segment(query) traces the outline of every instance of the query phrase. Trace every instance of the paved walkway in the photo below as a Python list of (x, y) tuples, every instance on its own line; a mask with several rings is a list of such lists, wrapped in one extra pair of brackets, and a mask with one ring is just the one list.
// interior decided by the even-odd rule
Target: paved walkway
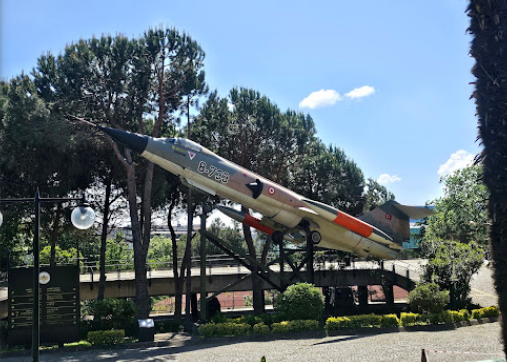
[[(341, 361), (353, 362), (358, 361), (390, 362), (394, 361), (419, 362), (421, 358), (421, 349), (438, 350), (440, 353), (428, 352), (429, 361), (434, 362), (480, 361), (503, 357), (499, 323), (490, 323), (460, 328), (455, 330), (434, 332), (405, 332), (370, 335), (349, 335), (320, 338), (298, 338), (296, 334), (292, 339), (268, 341), (248, 341), (237, 339), (227, 339), (201, 340), (189, 342), (189, 337), (171, 334), (157, 335), (158, 345), (139, 345), (126, 349), (98, 349), (61, 353), (41, 354), (41, 361), (68, 362), (149, 362), (179, 361), (184, 362), (196, 361), (203, 362), (228, 361), (247, 362), (259, 362), (264, 355), (267, 362), (318, 361), (318, 362)], [(15, 358), (2, 358), (2, 362), (15, 362), (30, 361), (30, 357), (19, 357)]]

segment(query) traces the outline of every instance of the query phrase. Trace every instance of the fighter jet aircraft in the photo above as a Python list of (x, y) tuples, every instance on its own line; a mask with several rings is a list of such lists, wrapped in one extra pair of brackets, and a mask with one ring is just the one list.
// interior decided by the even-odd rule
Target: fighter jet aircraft
[(217, 206), (219, 210), (231, 218), (271, 235), (274, 241), (278, 242), (283, 239), (294, 242), (300, 241), (301, 237), (323, 248), (340, 250), (353, 253), (361, 257), (370, 255), (386, 259), (395, 259), (402, 246), (402, 242), (410, 239), (409, 220), (422, 218), (433, 214), (429, 208), (407, 206), (391, 201), (358, 218), (354, 217), (323, 203), (308, 199), (284, 187), (221, 157), (195, 142), (184, 138), (156, 138), (100, 126), (98, 128), (114, 139), (142, 156), (181, 178), (188, 185), (206, 194), (223, 198), (243, 205), (263, 215), (262, 220), (225, 206)]

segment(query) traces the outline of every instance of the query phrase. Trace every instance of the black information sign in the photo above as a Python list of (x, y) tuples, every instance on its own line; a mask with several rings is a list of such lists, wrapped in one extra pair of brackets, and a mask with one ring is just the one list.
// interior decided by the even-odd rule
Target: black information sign
[[(40, 335), (41, 343), (58, 343), (79, 341), (80, 304), (79, 299), (79, 270), (77, 266), (56, 266), (54, 267), (41, 267), (39, 276), (40, 288)], [(9, 270), (9, 296), (8, 345), (30, 345), (32, 338), (33, 294), (33, 268), (17, 268)]]

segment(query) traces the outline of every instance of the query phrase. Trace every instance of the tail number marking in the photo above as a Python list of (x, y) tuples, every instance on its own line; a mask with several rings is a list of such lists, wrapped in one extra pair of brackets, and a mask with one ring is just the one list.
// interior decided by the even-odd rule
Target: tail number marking
[(208, 166), (205, 161), (200, 161), (197, 170), (199, 173), (206, 174), (209, 178), (213, 178), (213, 176), (215, 180), (219, 182), (226, 183), (229, 181), (229, 177), (230, 177), (229, 173), (220, 169), (213, 165)]

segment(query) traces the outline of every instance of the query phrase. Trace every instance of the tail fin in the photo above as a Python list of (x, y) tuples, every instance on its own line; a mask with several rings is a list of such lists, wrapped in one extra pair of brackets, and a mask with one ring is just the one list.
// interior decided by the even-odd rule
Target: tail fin
[(392, 237), (394, 242), (401, 246), (404, 241), (410, 240), (410, 219), (417, 220), (432, 215), (433, 211), (427, 207), (421, 207), (402, 205), (394, 201), (388, 201), (370, 212), (358, 218), (372, 225), (383, 231), (391, 237)]

